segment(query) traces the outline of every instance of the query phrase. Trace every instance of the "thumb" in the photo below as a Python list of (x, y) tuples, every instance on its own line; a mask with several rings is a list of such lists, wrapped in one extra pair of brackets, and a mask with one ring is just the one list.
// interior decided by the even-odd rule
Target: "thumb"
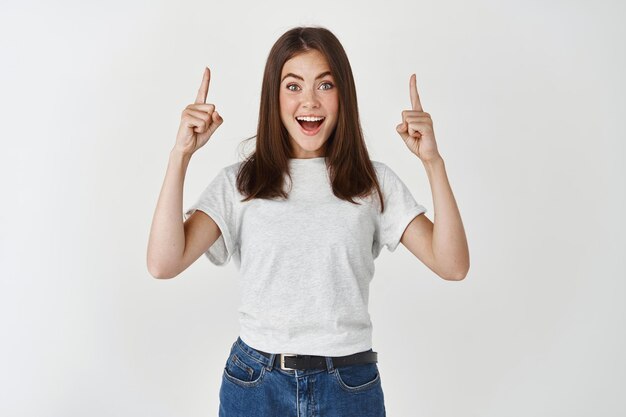
[(223, 122), (223, 118), (216, 112), (218, 111), (214, 111), (211, 116), (212, 122), (209, 128), (210, 133), (209, 137), (213, 135), (213, 134), (219, 127)]
[(408, 130), (408, 125), (404, 122), (396, 126), (396, 130), (400, 135), (405, 142), (408, 137), (409, 137)]
[(223, 123), (223, 119), (220, 114), (216, 111), (214, 111), (213, 114), (213, 119), (217, 126), (221, 125)]

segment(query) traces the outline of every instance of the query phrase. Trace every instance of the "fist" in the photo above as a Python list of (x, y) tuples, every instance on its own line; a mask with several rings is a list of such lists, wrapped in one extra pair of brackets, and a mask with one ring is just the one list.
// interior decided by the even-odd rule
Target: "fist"
[(202, 82), (197, 94), (195, 102), (189, 105), (183, 110), (180, 124), (176, 140), (175, 148), (185, 154), (192, 154), (207, 143), (209, 139), (217, 129), (223, 122), (223, 119), (215, 109), (215, 105), (206, 102), (210, 80), (210, 70), (207, 66), (204, 71)]
[(409, 84), (410, 96), (412, 105), (411, 109), (402, 111), (402, 123), (396, 126), (396, 130), (402, 138), (409, 149), (412, 152), (423, 162), (428, 162), (441, 157), (438, 151), (434, 133), (433, 124), (430, 114), (423, 111), (416, 85), (416, 77), (414, 73), (410, 78)]

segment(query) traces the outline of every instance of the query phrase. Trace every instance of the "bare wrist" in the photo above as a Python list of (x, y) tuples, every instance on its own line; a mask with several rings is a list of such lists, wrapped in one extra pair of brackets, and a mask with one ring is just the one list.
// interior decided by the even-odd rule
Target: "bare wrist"
[(426, 169), (431, 169), (436, 166), (440, 166), (445, 165), (444, 161), (442, 157), (438, 157), (428, 161), (424, 161), (423, 163)]
[(188, 163), (190, 160), (192, 156), (192, 154), (181, 151), (179, 149), (173, 148), (170, 152), (170, 159), (172, 159)]

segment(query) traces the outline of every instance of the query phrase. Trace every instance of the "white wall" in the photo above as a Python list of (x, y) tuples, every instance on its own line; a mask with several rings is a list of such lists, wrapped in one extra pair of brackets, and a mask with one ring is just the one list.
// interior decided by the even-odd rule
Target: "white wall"
[(624, 224), (624, 113), (625, 109), (624, 4), (616, 1), (392, 1), (380, 2), (159, 2), (3, 1), (0, 7), (0, 182), (3, 203), (0, 214), (0, 416), (217, 416), (219, 383), (230, 345), (238, 335), (236, 266), (214, 267), (204, 256), (176, 279), (159, 281), (150, 276), (145, 263), (148, 232), (182, 110), (195, 98), (205, 64), (213, 69), (208, 101), (215, 104), (226, 121), (192, 161), (185, 182), (184, 207), (189, 206), (222, 166), (238, 160), (240, 140), (255, 133), (263, 65), (272, 44), (285, 30), (300, 24), (324, 25), (338, 36), (350, 57), (357, 85), (360, 111), (371, 157), (389, 164), (403, 178), (432, 221), (434, 212), (428, 179), (420, 161), (405, 146), (395, 130), (401, 111), (410, 107), (408, 79), (415, 71), (424, 110), (432, 114), (437, 140), (469, 239), (472, 270), (463, 282), (450, 282), (440, 279), (402, 247), (380, 255), (371, 291), (370, 307), (388, 416), (470, 417), (561, 416), (623, 416), (626, 376)]

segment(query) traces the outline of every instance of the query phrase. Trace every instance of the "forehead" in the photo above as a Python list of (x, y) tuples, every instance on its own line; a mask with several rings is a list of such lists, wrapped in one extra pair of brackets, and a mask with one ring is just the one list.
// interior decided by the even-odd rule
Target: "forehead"
[(287, 73), (294, 73), (305, 77), (310, 76), (314, 77), (321, 72), (326, 71), (331, 71), (327, 60), (323, 54), (317, 50), (312, 50), (300, 53), (285, 62), (282, 69), (281, 78)]

